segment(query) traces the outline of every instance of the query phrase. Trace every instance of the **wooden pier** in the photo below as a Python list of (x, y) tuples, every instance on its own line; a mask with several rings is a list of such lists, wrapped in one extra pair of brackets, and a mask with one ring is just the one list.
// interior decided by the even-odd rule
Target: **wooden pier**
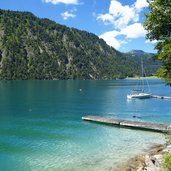
[(83, 120), (95, 122), (100, 123), (112, 125), (121, 127), (137, 129), (152, 131), (159, 132), (168, 133), (166, 132), (171, 132), (171, 125), (160, 124), (154, 123), (142, 122), (136, 121), (124, 120), (120, 120), (107, 118), (96, 116), (86, 116), (82, 117)]

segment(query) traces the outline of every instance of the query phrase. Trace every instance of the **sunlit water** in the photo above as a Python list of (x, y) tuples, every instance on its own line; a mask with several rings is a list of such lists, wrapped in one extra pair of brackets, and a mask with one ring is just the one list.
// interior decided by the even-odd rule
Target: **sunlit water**
[[(134, 115), (141, 117), (140, 121), (147, 121), (171, 124), (171, 100), (152, 99), (140, 100), (127, 100), (126, 96), (130, 89), (134, 87), (137, 81), (135, 80), (120, 80), (115, 81), (0, 81), (0, 170), (3, 171), (98, 171), (115, 170), (121, 164), (125, 162), (130, 158), (148, 148), (152, 145), (165, 142), (165, 138), (163, 134), (150, 132), (119, 128), (82, 121), (81, 117), (88, 114), (109, 117), (119, 119), (126, 119), (135, 120)], [(166, 86), (162, 80), (149, 80), (150, 88), (154, 94), (163, 95), (171, 95), (171, 88)]]

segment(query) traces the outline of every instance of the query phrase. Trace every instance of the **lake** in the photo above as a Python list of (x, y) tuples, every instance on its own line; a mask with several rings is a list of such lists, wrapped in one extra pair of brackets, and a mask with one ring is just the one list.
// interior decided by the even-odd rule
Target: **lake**
[[(120, 165), (135, 155), (142, 152), (147, 149), (152, 145), (165, 142), (165, 135), (158, 133), (120, 128), (92, 123), (81, 120), (81, 117), (88, 114), (109, 117), (119, 119), (124, 119), (144, 121), (171, 124), (171, 100), (153, 99), (147, 99), (141, 100), (137, 99), (131, 100), (127, 100), (126, 96), (130, 89), (134, 88), (138, 80), (120, 80), (98, 81), (90, 81), (86, 80), (80, 81), (57, 81), (0, 81), (0, 170), (5, 171), (91, 171), (101, 171), (114, 170)], [(165, 85), (164, 81), (160, 80), (149, 80), (150, 87), (153, 94), (162, 95), (171, 95), (171, 88)], [(142, 118), (140, 119), (133, 118), (133, 114)]]

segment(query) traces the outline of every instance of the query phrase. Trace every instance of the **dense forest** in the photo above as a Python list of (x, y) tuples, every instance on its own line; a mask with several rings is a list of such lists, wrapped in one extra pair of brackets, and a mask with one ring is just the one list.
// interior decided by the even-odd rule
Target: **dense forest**
[[(147, 53), (141, 50), (133, 50), (125, 54), (128, 58), (134, 62), (135, 63), (131, 66), (129, 66), (131, 69), (132, 70), (134, 71), (132, 77), (139, 76), (140, 76), (141, 70), (141, 62), (143, 62), (144, 76), (152, 76), (156, 75), (156, 71), (160, 68), (162, 64), (161, 61), (157, 60), (156, 61), (156, 56), (155, 56), (156, 54), (151, 53)], [(135, 68), (134, 70), (133, 68), (134, 66)], [(138, 68), (139, 70), (136, 69)], [(131, 74), (131, 71), (130, 72)]]
[(56, 23), (48, 19), (40, 19), (36, 17), (31, 13), (27, 12), (19, 12), (0, 10), (0, 79), (8, 80), (25, 79), (113, 79), (129, 77), (138, 76), (140, 72), (140, 58), (143, 57), (144, 62), (147, 75), (153, 75), (159, 67), (160, 63), (153, 60), (154, 56), (153, 54), (141, 53), (134, 51), (127, 53), (122, 53), (107, 45), (104, 40), (93, 34), (85, 31), (81, 31), (76, 29), (67, 27)]

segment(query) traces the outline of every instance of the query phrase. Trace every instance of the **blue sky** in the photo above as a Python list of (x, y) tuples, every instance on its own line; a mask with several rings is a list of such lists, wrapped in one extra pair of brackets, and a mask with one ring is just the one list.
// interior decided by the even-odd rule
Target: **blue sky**
[(106, 43), (118, 50), (124, 52), (130, 51), (131, 49), (143, 50), (147, 52), (155, 52), (154, 49), (155, 42), (149, 42), (145, 37), (146, 32), (142, 26), (142, 23), (145, 19), (144, 13), (148, 11), (148, 3), (144, 0), (0, 0), (0, 8), (5, 9), (21, 11), (30, 11), (35, 15), (41, 18), (48, 18), (60, 24), (94, 33), (95, 34), (106, 41)]

